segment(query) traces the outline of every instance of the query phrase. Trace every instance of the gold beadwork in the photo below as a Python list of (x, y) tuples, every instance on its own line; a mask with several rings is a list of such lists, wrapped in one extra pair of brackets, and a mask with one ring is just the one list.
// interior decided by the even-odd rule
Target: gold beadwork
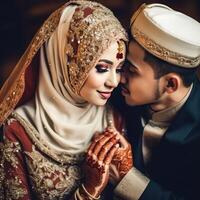
[[(43, 199), (47, 200), (54, 199), (64, 199), (62, 197), (65, 192), (70, 193), (80, 184), (80, 179), (81, 181), (82, 177), (80, 169), (78, 165), (70, 165), (72, 164), (64, 165), (60, 165), (42, 154), (34, 147), (36, 146), (32, 146), (33, 151), (31, 152), (26, 152), (26, 158), (27, 164), (29, 167), (29, 173), (31, 180), (31, 184), (33, 188), (32, 190), (37, 194), (38, 199)], [(69, 177), (74, 177), (72, 178)]]
[(4, 163), (3, 148), (3, 143), (0, 143), (0, 200), (3, 200), (4, 199), (3, 194), (4, 194), (3, 185), (5, 180), (5, 176)]
[[(99, 200), (100, 199), (100, 195), (97, 197), (92, 196), (86, 189), (84, 185), (85, 184), (81, 184), (81, 186), (84, 191), (88, 196), (90, 199)], [(79, 193), (79, 189), (78, 187), (78, 191)]]
[(24, 198), (28, 193), (28, 191), (24, 188), (22, 186), (22, 182), (19, 177), (15, 176), (17, 177), (12, 177), (8, 179), (6, 179), (5, 184), (6, 191), (5, 193), (6, 199), (19, 200)]
[[(6, 82), (3, 86), (0, 91), (0, 126), (2, 125), (4, 121), (9, 115), (11, 113), (21, 97), (22, 97), (25, 87), (25, 71), (28, 67), (32, 61), (32, 60), (42, 45), (51, 35), (56, 28), (59, 22), (60, 16), (65, 6), (63, 6), (57, 10), (45, 21), (43, 25), (39, 30), (36, 35), (33, 39), (22, 57), (17, 64), (17, 65)], [(15, 91), (15, 95), (11, 95), (14, 93)]]
[[(1, 174), (0, 172), (0, 199), (5, 197), (5, 199), (10, 199), (17, 200), (22, 198), (27, 194), (27, 190), (22, 187), (22, 179), (21, 181), (20, 177), (14, 176), (15, 177), (11, 176), (6, 177), (5, 174), (5, 169), (4, 167), (9, 165), (5, 165), (5, 163), (9, 163), (10, 167), (10, 168), (7, 169), (7, 174), (11, 173), (12, 169), (13, 168), (17, 169), (19, 166), (18, 158), (17, 153), (20, 152), (21, 148), (19, 142), (11, 142), (7, 139), (5, 139), (4, 142), (4, 144), (0, 144), (0, 164), (1, 162), (0, 170)], [(2, 193), (2, 192), (5, 188), (5, 193)]]
[[(35, 195), (35, 199), (47, 200), (54, 199), (64, 199), (64, 193), (71, 193), (80, 185), (80, 181), (83, 177), (79, 166), (80, 164), (78, 160), (76, 163), (77, 164), (71, 163), (65, 165), (61, 165), (38, 150), (39, 149), (32, 144), (32, 151), (24, 151), (23, 155), (25, 159), (29, 172), (27, 176), (32, 191)], [(5, 137), (4, 144), (0, 144), (0, 187), (0, 199), (7, 199), (18, 200), (24, 198), (28, 193), (20, 174), (12, 175), (14, 171), (19, 171), (20, 166), (19, 163), (20, 155), (15, 155), (21, 150), (20, 143), (18, 142), (11, 141)], [(6, 172), (9, 176), (5, 175), (5, 166), (10, 166)]]
[(12, 112), (11, 117), (17, 120), (24, 128), (31, 139), (35, 145), (36, 146), (43, 152), (58, 162), (62, 165), (72, 164), (76, 164), (83, 161), (85, 154), (86, 153), (82, 153), (74, 155), (70, 154), (62, 153), (53, 153), (50, 148), (45, 141), (40, 138), (40, 135), (32, 125), (26, 121), (19, 115), (17, 113), (13, 113)]
[[(19, 61), (11, 74), (3, 86), (0, 91), (0, 126), (4, 123), (5, 119), (9, 116), (22, 96), (25, 89), (25, 70), (28, 68), (34, 57), (41, 47), (50, 37), (57, 27), (61, 16), (64, 9), (71, 3), (78, 5), (78, 8), (75, 12), (70, 27), (71, 33), (70, 31), (67, 37), (66, 52), (66, 67), (70, 77), (69, 84), (77, 94), (86, 79), (91, 67), (95, 65), (95, 63), (102, 52), (108, 47), (112, 40), (117, 40), (122, 39), (127, 41), (126, 33), (118, 21), (114, 16), (111, 11), (107, 9), (100, 4), (94, 2), (84, 1), (71, 1), (57, 10), (46, 20), (33, 39), (24, 54)], [(85, 11), (88, 11), (88, 7), (92, 12), (85, 16)], [(75, 48), (74, 44), (78, 44), (78, 49)]]
[(148, 51), (158, 57), (173, 64), (184, 67), (191, 66), (195, 67), (196, 66), (200, 63), (200, 57), (193, 58), (185, 56), (169, 50), (168, 49), (163, 47), (155, 42), (139, 30), (136, 28), (134, 28), (134, 32), (133, 36), (138, 43), (142, 46)]
[[(115, 17), (111, 11), (100, 4), (93, 2), (82, 1), (81, 0), (81, 4), (77, 7), (71, 21), (68, 34), (66, 48), (67, 59), (66, 65), (69, 75), (69, 84), (74, 92), (78, 94), (86, 79), (90, 70), (93, 67), (104, 50), (106, 50), (112, 41), (118, 41), (121, 39), (127, 42), (127, 37), (126, 33), (119, 22)], [(73, 1), (77, 3), (80, 1)]]

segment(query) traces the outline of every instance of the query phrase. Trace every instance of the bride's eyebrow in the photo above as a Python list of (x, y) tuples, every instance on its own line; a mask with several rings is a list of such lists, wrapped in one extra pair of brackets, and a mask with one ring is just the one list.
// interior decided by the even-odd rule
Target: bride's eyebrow
[(105, 59), (101, 59), (101, 60), (98, 61), (100, 62), (104, 62), (108, 64), (113, 65), (113, 62), (109, 60)]
[[(108, 64), (113, 65), (113, 62), (109, 60), (105, 59), (101, 59), (101, 60), (98, 61), (100, 62), (104, 62)], [(118, 66), (124, 65), (124, 61), (123, 61), (121, 62), (120, 62)]]

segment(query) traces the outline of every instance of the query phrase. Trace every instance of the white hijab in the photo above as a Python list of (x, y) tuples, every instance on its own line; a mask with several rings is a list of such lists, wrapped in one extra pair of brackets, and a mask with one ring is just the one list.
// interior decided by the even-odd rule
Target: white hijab
[(59, 153), (75, 154), (83, 152), (86, 150), (93, 135), (97, 131), (102, 132), (107, 126), (107, 112), (105, 108), (92, 105), (86, 102), (79, 96), (73, 93), (68, 83), (68, 76), (66, 72), (66, 59), (65, 48), (66, 36), (69, 28), (70, 22), (76, 8), (76, 5), (71, 5), (66, 7), (62, 15), (58, 26), (56, 30), (47, 42), (42, 47), (40, 51), (40, 62), (39, 81), (36, 93), (34, 99), (28, 103), (16, 109), (16, 113), (19, 115), (34, 127), (39, 135), (39, 140), (44, 141), (47, 146), (55, 153), (61, 154)]

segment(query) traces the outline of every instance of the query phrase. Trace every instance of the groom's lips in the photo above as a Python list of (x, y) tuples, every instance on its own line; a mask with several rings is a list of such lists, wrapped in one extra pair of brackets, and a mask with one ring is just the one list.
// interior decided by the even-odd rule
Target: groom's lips
[(124, 86), (121, 86), (121, 89), (122, 95), (126, 95), (130, 94), (129, 90)]

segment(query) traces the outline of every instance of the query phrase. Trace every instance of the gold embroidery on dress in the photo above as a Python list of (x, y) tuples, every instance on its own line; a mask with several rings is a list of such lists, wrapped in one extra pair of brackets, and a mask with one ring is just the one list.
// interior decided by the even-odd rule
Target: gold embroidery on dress
[(84, 153), (76, 154), (76, 155), (64, 153), (57, 153), (53, 152), (43, 139), (41, 139), (39, 134), (35, 128), (28, 122), (23, 119), (19, 114), (13, 112), (11, 115), (11, 117), (15, 118), (24, 128), (27, 134), (28, 134), (32, 141), (38, 149), (39, 149), (50, 157), (58, 162), (63, 165), (67, 164), (71, 164), (71, 165), (79, 163), (83, 161), (85, 155), (85, 151)]
[(5, 178), (4, 165), (3, 149), (3, 145), (1, 142), (0, 144), (0, 200), (3, 200), (4, 196), (3, 198), (4, 193), (3, 186)]
[(5, 182), (6, 192), (6, 200), (17, 200), (22, 198), (27, 194), (27, 190), (25, 190), (25, 189), (21, 187), (22, 181), (18, 178), (20, 177), (13, 177), (9, 179), (8, 178)]
[(16, 153), (20, 152), (21, 150), (21, 148), (19, 142), (12, 142), (6, 139), (3, 141), (5, 141), (3, 149), (3, 156), (6, 162), (8, 162), (12, 167), (16, 168), (19, 166), (16, 166), (20, 163), (18, 163), (18, 159), (16, 155)]
[(193, 58), (185, 56), (169, 50), (156, 43), (151, 39), (139, 30), (136, 28), (134, 29), (134, 33), (133, 35), (134, 37), (139, 43), (141, 45), (150, 52), (156, 56), (160, 58), (168, 61), (172, 63), (176, 63), (177, 65), (184, 66), (193, 66), (193, 67), (197, 66), (200, 62), (200, 57)]
[[(53, 159), (62, 164), (63, 165), (68, 164), (72, 164), (70, 165), (76, 164), (82, 162), (85, 156), (85, 152), (78, 154), (74, 155), (65, 153), (58, 153), (52, 152), (52, 151), (45, 141), (41, 139), (38, 132), (30, 123), (25, 120), (17, 113), (13, 112), (11, 115), (11, 118), (8, 119), (7, 122), (14, 120), (17, 120), (24, 128), (26, 132), (29, 136), (36, 147), (49, 156)], [(106, 110), (107, 110), (106, 117), (107, 122), (108, 126), (113, 125), (113, 119), (112, 108), (108, 106)]]
[(48, 199), (52, 199), (60, 197), (60, 198), (66, 194), (70, 194), (71, 193), (77, 188), (80, 183), (81, 175), (80, 171), (79, 166), (75, 165), (61, 165), (50, 159), (49, 159), (36, 150), (34, 146), (33, 147), (32, 152), (26, 152), (27, 158), (26, 157), (28, 167), (29, 175), (31, 180), (32, 188), (36, 194), (38, 198), (47, 200)]
[[(39, 142), (34, 142), (39, 150), (43, 151), (41, 153), (36, 148), (34, 144), (32, 148), (32, 152), (25, 152), (26, 156), (25, 156), (29, 174), (28, 175), (30, 179), (31, 187), (33, 192), (38, 198), (46, 200), (51, 199), (64, 199), (65, 196), (73, 193), (80, 183), (82, 176), (80, 172), (80, 167), (82, 163), (83, 158), (79, 156), (68, 155), (72, 157), (64, 157), (70, 159), (68, 161), (68, 163), (66, 158), (63, 162), (58, 162), (52, 159), (54, 154), (48, 147), (48, 153), (44, 152), (43, 145), (41, 148), (41, 141), (37, 141)], [(10, 156), (20, 151), (20, 147), (18, 142), (12, 143), (7, 141), (6, 150), (5, 152), (7, 161), (12, 163), (12, 166), (16, 167), (17, 163), (16, 158), (10, 158), (13, 156)], [(24, 128), (24, 125), (27, 132), (27, 127), (29, 127), (29, 135), (38, 135), (37, 131), (30, 125), (30, 127), (26, 123), (18, 114), (14, 113), (11, 116), (16, 118), (9, 118), (6, 123), (10, 123), (14, 120), (18, 120)], [(112, 126), (113, 120), (110, 107), (108, 107), (107, 118), (108, 124)], [(22, 188), (18, 188), (20, 189), (19, 193), (23, 195)], [(55, 156), (59, 157), (58, 155)]]
[[(21, 117), (20, 115), (14, 112), (13, 112), (10, 119), (12, 119), (12, 117), (18, 121), (24, 128), (27, 134), (28, 134), (32, 141), (38, 149), (39, 149), (50, 157), (63, 165), (68, 164), (72, 164), (70, 165), (81, 163), (83, 160), (85, 156), (85, 152), (78, 154), (74, 155), (65, 153), (56, 153), (52, 151), (45, 141), (41, 139), (39, 134), (37, 130), (28, 122)], [(106, 115), (108, 125), (109, 125), (113, 122), (112, 117), (111, 108), (108, 107), (107, 110), (107, 117)]]
[[(6, 162), (11, 165), (11, 167), (17, 168), (19, 163), (17, 158), (16, 155), (20, 150), (20, 144), (17, 142), (12, 142), (6, 139), (5, 138), (5, 142), (2, 146), (2, 161), (0, 169), (4, 172), (3, 173), (2, 178), (0, 174), (0, 178), (2, 179), (3, 184), (2, 185), (2, 190), (5, 189), (5, 192), (6, 200), (15, 200), (19, 199), (23, 197), (27, 194), (27, 190), (21, 186), (22, 184), (22, 182), (19, 177), (10, 177), (5, 179), (4, 163)], [(7, 169), (7, 173), (9, 173), (9, 170), (11, 169)], [(5, 194), (1, 195), (4, 196), (4, 195)]]

